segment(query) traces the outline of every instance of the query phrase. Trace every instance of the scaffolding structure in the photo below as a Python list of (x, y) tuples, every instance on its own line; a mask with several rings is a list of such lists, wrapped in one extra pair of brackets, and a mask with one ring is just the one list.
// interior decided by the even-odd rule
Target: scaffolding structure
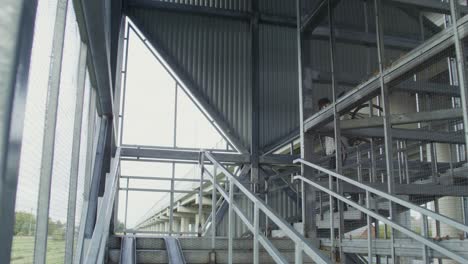
[[(36, 206), (28, 215), (19, 209), (17, 201), (23, 193), (19, 182), (33, 180), (22, 175), (29, 118), (24, 116), (31, 99), (34, 46), (39, 34), (36, 12), (43, 15), (40, 1), (7, 0), (0, 12), (1, 51), (0, 148), (0, 209), (1, 263), (14, 263), (27, 250), (17, 243), (31, 237), (32, 251), (24, 260), (40, 264), (52, 261), (54, 250), (60, 251), (59, 263), (332, 263), (468, 263), (468, 132), (468, 103), (467, 78), (468, 2), (455, 0), (298, 0), (294, 1), (250, 0), (223, 1), (181, 0), (130, 0), (124, 1), (50, 0), (53, 14), (48, 54), (42, 122), (39, 127), (37, 192), (30, 194)], [(164, 146), (133, 144), (125, 140), (128, 124), (129, 61), (132, 55), (129, 49), (131, 39), (142, 44), (175, 83), (174, 108), (166, 111), (173, 116), (172, 141)], [(209, 148), (183, 147), (178, 144), (178, 100), (185, 95), (221, 137), (220, 143)], [(127, 222), (132, 206), (129, 195), (142, 194), (163, 196), (133, 226)], [(171, 175), (127, 175), (126, 164), (166, 164)], [(20, 213), (30, 218), (28, 234), (17, 231)], [(193, 165), (186, 175), (176, 174), (176, 167), (183, 165)], [(66, 179), (62, 193), (55, 185), (59, 178)], [(54, 201), (58, 197), (64, 199), (61, 213)], [(64, 221), (54, 222), (53, 215), (62, 214)], [(152, 117), (141, 113), (143, 122), (151, 122)], [(60, 147), (69, 144), (69, 152), (61, 152)], [(68, 138), (62, 128), (69, 126)]]

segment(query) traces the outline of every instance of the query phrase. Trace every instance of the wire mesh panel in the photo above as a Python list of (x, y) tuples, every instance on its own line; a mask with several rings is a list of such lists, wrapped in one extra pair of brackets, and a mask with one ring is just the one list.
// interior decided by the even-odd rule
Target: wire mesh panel
[(54, 263), (64, 261), (65, 239), (65, 228), (68, 220), (67, 216), (70, 174), (72, 145), (74, 140), (73, 135), (73, 131), (77, 90), (78, 65), (81, 41), (74, 11), (73, 5), (68, 5), (68, 11), (66, 23), (64, 46), (58, 107), (53, 167), (49, 214), (47, 258), (48, 262)]
[(42, 152), (41, 154), (45, 111), (45, 105), (48, 83), (48, 73), (52, 43), (53, 29), (57, 4), (56, 0), (39, 1), (37, 11), (34, 33), (34, 38), (31, 61), (28, 94), (26, 104), (23, 138), (18, 185), (15, 213), (15, 226), (11, 259), (11, 263), (31, 263), (33, 259), (35, 229), (39, 180)]
[(91, 173), (91, 161), (93, 156), (93, 146), (94, 136), (96, 132), (94, 125), (94, 118), (96, 114), (96, 111), (94, 107), (94, 101), (92, 101), (95, 97), (90, 95), (93, 93), (88, 73), (85, 80), (84, 102), (83, 109), (83, 115), (81, 131), (80, 150), (79, 161), (80, 159), (77, 186), (77, 195), (75, 212), (75, 216), (74, 253), (76, 248), (78, 236), (78, 232), (81, 224), (81, 217), (83, 208), (84, 196), (87, 188), (89, 188), (89, 181)]

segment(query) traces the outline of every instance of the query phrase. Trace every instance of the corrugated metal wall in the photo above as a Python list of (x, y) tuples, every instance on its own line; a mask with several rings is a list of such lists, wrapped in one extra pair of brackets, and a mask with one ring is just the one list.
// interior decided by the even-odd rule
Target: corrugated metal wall
[(259, 39), (261, 48), (259, 56), (260, 64), (260, 145), (265, 146), (278, 140), (296, 130), (299, 126), (298, 83), (297, 58), (297, 50), (296, 33), (295, 29), (268, 25), (260, 25), (259, 29), (260, 35)]
[(250, 146), (251, 108), (251, 45), (250, 25), (245, 22), (202, 16), (183, 14), (153, 10), (132, 8), (127, 11), (130, 17), (148, 39), (161, 45), (193, 80), (200, 91), (211, 105), (219, 112), (247, 146)]
[[(246, 146), (250, 146), (251, 111), (251, 39), (249, 23), (238, 20), (149, 9), (131, 8), (126, 12), (153, 43), (157, 43), (164, 48), (193, 80), (199, 90), (239, 136)], [(285, 137), (298, 128), (298, 98), (296, 34), (295, 29), (271, 25), (261, 24), (259, 28), (260, 36), (260, 146), (264, 147), (272, 144)], [(364, 80), (377, 71), (377, 52), (375, 47), (346, 43), (337, 43), (337, 73), (359, 80)], [(389, 35), (417, 39), (419, 30), (417, 21), (394, 6), (384, 6), (384, 32)], [(312, 71), (329, 73), (328, 40), (310, 40), (304, 42), (304, 79)], [(335, 22), (338, 27), (363, 31), (365, 27), (364, 12), (364, 3), (360, 0), (348, 0), (340, 2), (335, 11)], [(244, 11), (250, 10), (250, 0), (222, 1), (171, 0), (169, 2)], [(259, 9), (266, 14), (286, 16), (294, 16), (295, 2), (279, 0), (260, 0)], [(323, 83), (313, 85), (314, 100), (329, 95), (330, 85)], [(402, 55), (402, 51), (396, 50), (386, 47), (386, 63), (391, 62)], [(374, 16), (372, 4), (370, 2), (367, 8), (369, 31), (374, 32)], [(367, 66), (367, 52), (369, 52), (370, 67)], [(326, 20), (321, 24), (326, 26)]]
[(155, 1), (164, 2), (168, 3), (188, 5), (203, 7), (207, 7), (224, 9), (234, 11), (244, 11), (242, 12), (250, 11), (251, 5), (251, 0), (152, 0)]

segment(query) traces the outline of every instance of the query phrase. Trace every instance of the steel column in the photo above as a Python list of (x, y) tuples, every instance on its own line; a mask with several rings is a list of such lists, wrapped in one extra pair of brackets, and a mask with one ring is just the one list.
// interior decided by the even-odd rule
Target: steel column
[(71, 158), (70, 175), (69, 190), (66, 232), (65, 263), (71, 264), (73, 260), (74, 241), (75, 229), (75, 219), (77, 196), (78, 175), (80, 162), (80, 155), (81, 139), (82, 125), (84, 101), (84, 97), (86, 81), (86, 70), (87, 46), (83, 43), (81, 43), (78, 66), (77, 81), (77, 86), (74, 123), (73, 134), (73, 138)]
[(229, 199), (228, 220), (228, 263), (231, 264), (233, 263), (233, 243), (234, 227), (234, 214), (233, 210), (234, 192), (234, 182), (231, 180), (229, 180)]
[[(336, 172), (340, 174), (342, 173), (342, 152), (341, 139), (340, 116), (337, 110), (336, 104), (337, 98), (337, 84), (335, 76), (335, 61), (336, 47), (333, 14), (333, 2), (337, 2), (332, 0), (328, 0), (329, 35), (330, 68), (331, 76), (332, 96), (333, 98), (334, 132), (336, 167)], [(344, 226), (343, 203), (339, 200), (338, 205), (339, 222), (338, 231), (338, 241), (340, 261), (345, 261), (345, 256), (341, 246), (344, 233), (343, 234)], [(330, 231), (331, 236), (335, 236), (332, 230), (334, 228), (333, 224), (334, 220), (332, 202), (333, 198), (329, 195), (330, 201)], [(338, 193), (342, 194), (342, 185), (340, 180), (336, 180), (336, 186)], [(331, 175), (329, 177), (330, 189), (332, 186)], [(333, 255), (334, 253), (333, 247), (331, 251)], [(332, 242), (335, 237), (331, 237)]]
[(256, 203), (254, 203), (254, 221), (253, 228), (254, 226), (253, 249), (253, 263), (255, 264), (259, 264), (259, 237), (260, 233), (259, 226), (259, 211), (258, 204)]
[(74, 263), (80, 264), (82, 256), (84, 244), (85, 234), (85, 222), (87, 218), (88, 209), (92, 175), (93, 169), (93, 160), (95, 152), (97, 148), (99, 132), (98, 134), (97, 131), (100, 131), (100, 123), (98, 123), (96, 128), (96, 116), (95, 91), (92, 89), (90, 89), (90, 99), (88, 121), (88, 133), (86, 155), (85, 176), (85, 180), (83, 194), (83, 201), (80, 224), (80, 229), (79, 227), (76, 249), (74, 256)]
[(85, 225), (85, 233), (84, 235), (85, 239), (91, 238), (93, 232), (96, 219), (97, 212), (98, 206), (98, 201), (99, 187), (103, 171), (104, 164), (104, 157), (105, 155), (107, 138), (109, 133), (108, 132), (112, 125), (110, 120), (107, 116), (102, 116), (100, 121), (101, 123), (98, 137), (97, 148), (95, 149), (95, 153), (93, 169), (90, 185), (89, 198), (89, 202), (87, 210), (87, 216), (86, 220), (83, 224)]
[(215, 250), (216, 240), (216, 206), (217, 202), (216, 195), (216, 188), (217, 184), (216, 180), (217, 174), (217, 167), (218, 166), (214, 165), (214, 171), (212, 179), (212, 198), (211, 196), (212, 201), (212, 205), (211, 222), (211, 230), (212, 234), (211, 243), (212, 250)]
[[(459, 12), (458, 7), (459, 9), (458, 3), (454, 0), (450, 0), (450, 7), (452, 19), (453, 36), (455, 44), (456, 57), (457, 63), (458, 83), (460, 90), (460, 95), (463, 112), (463, 122), (464, 132), (465, 146), (468, 142), (468, 93), (466, 85), (467, 78), (466, 74), (465, 55), (464, 44), (460, 38), (457, 25), (458, 25)], [(465, 147), (465, 154), (468, 158), (468, 148)]]
[(46, 105), (46, 113), (44, 127), (43, 145), (42, 150), (41, 167), (37, 213), (36, 232), (34, 254), (34, 264), (46, 263), (47, 239), (48, 235), (49, 211), (54, 155), (55, 137), (59, 96), (63, 52), (67, 12), (68, 10), (68, 0), (59, 0), (57, 4), (56, 17), (54, 29), (48, 86), (48, 93)]
[(201, 236), (203, 231), (202, 230), (202, 226), (203, 226), (202, 222), (203, 216), (202, 218), (203, 210), (203, 205), (202, 203), (203, 199), (203, 195), (204, 175), (204, 157), (203, 152), (200, 152), (200, 160), (199, 162), (200, 166), (199, 170), (200, 176), (200, 184), (198, 197), (199, 199), (198, 216), (199, 220), (198, 223), (199, 223), (197, 228), (198, 236)]
[(0, 131), (0, 224), (0, 236), (2, 240), (2, 247), (0, 247), (0, 263), (9, 263), (11, 254), (11, 248), (15, 219), (15, 206), (20, 160), (26, 101), (32, 48), (37, 5), (37, 0), (30, 1), (18, 0), (5, 0), (0, 11), (0, 33), (2, 37), (0, 44), (0, 52), (1, 56), (0, 69), (0, 122), (1, 126)]
[[(394, 193), (393, 163), (393, 146), (391, 128), (389, 95), (388, 88), (384, 78), (384, 61), (385, 55), (383, 39), (383, 31), (381, 6), (381, 0), (374, 0), (375, 17), (376, 25), (377, 45), (379, 70), (379, 74), (382, 102), (383, 113), (384, 133), (385, 149), (386, 167), (388, 190), (389, 195)], [(391, 253), (392, 259), (395, 263), (394, 233), (392, 228), (392, 248)], [(391, 201), (389, 201), (390, 213), (390, 220), (394, 220), (395, 212)]]

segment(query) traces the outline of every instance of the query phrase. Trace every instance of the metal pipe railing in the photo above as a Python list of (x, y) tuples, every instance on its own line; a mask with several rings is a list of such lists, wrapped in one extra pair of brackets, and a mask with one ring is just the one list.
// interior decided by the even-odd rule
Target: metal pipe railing
[[(422, 243), (428, 247), (441, 253), (450, 258), (462, 263), (468, 263), (468, 260), (430, 240), (424, 236), (422, 236), (403, 226), (373, 211), (369, 207), (369, 203), (367, 202), (365, 207), (317, 183), (301, 176), (295, 176), (294, 179), (307, 183), (324, 192), (353, 207), (369, 216), (381, 221), (408, 236)], [(300, 163), (325, 173), (331, 176), (363, 189), (366, 191), (366, 197), (369, 202), (371, 193), (385, 198), (394, 203), (408, 208), (420, 213), (424, 217), (429, 217), (458, 229), (466, 232), (468, 230), (468, 226), (454, 220), (401, 199), (395, 196), (386, 193), (371, 187), (319, 166), (301, 159), (296, 159), (294, 163)], [(369, 242), (369, 259), (372, 259), (372, 250)], [(368, 240), (373, 239), (369, 235)]]
[[(229, 240), (228, 255), (229, 263), (232, 263), (233, 252), (232, 251), (232, 240), (233, 232), (232, 225), (234, 211), (238, 215), (241, 220), (254, 235), (254, 263), (259, 263), (259, 248), (258, 244), (259, 242), (277, 263), (288, 263), (286, 259), (260, 231), (259, 226), (259, 213), (262, 212), (268, 217), (270, 221), (276, 224), (295, 244), (295, 263), (302, 263), (302, 253), (305, 253), (317, 263), (331, 263), (330, 259), (316, 248), (308, 241), (288, 223), (274, 212), (265, 202), (260, 199), (245, 186), (230, 172), (222, 165), (208, 152), (203, 152), (202, 156), (207, 158), (220, 172), (224, 173), (230, 185), (229, 191), (224, 190), (220, 185), (215, 182), (214, 178), (210, 174), (214, 186), (229, 204), (229, 225), (230, 229), (228, 234)], [(253, 224), (236, 204), (232, 195), (235, 187), (254, 204), (254, 221)], [(205, 165), (201, 163), (202, 169)]]

